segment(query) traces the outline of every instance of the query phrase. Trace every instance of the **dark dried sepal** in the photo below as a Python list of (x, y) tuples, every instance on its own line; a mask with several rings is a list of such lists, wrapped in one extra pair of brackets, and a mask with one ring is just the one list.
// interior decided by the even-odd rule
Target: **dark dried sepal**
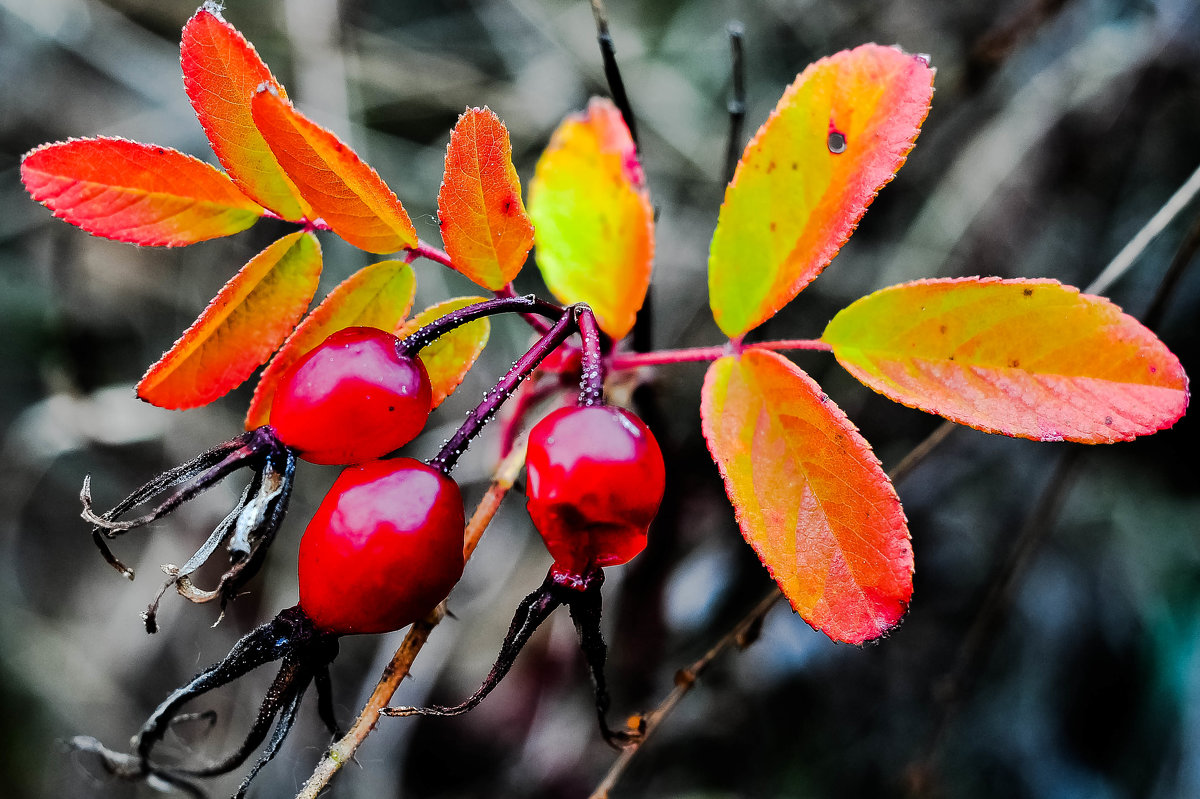
[[(156, 781), (202, 795), (190, 779), (216, 776), (230, 772), (242, 765), (266, 739), (273, 722), (276, 728), (267, 745), (235, 794), (242, 797), (253, 778), (277, 753), (294, 722), (303, 696), (311, 682), (316, 685), (321, 716), (335, 735), (338, 727), (333, 720), (328, 667), (338, 652), (338, 637), (318, 630), (298, 606), (282, 611), (276, 618), (243, 636), (224, 659), (203, 671), (168, 696), (149, 717), (131, 743), (131, 753), (111, 751), (94, 738), (79, 736), (71, 741), (72, 748), (98, 755), (106, 771), (121, 779)], [(196, 714), (182, 713), (183, 706), (202, 695), (236, 679), (258, 667), (273, 661), (281, 661), (280, 668), (245, 739), (236, 749), (220, 759), (193, 766), (163, 766), (152, 761), (153, 750), (170, 726), (181, 720), (194, 718)]]
[[(159, 474), (102, 515), (93, 510), (89, 478), (85, 478), (80, 497), (83, 506), (82, 517), (93, 525), (92, 539), (107, 562), (131, 580), (135, 573), (113, 555), (106, 541), (133, 529), (154, 522), (210, 488), (241, 467), (251, 468), (254, 475), (234, 508), (183, 566), (163, 566), (169, 577), (142, 616), (148, 632), (155, 632), (158, 603), (171, 586), (189, 601), (200, 603), (219, 601), (222, 608), (259, 569), (267, 549), (283, 521), (290, 498), (296, 464), (295, 454), (281, 443), (269, 426), (263, 426), (219, 445), (187, 463)], [(230, 564), (211, 591), (193, 585), (191, 577), (223, 544), (229, 550)], [(173, 493), (150, 512), (136, 518), (122, 519), (124, 514), (174, 489)]]
[(606, 742), (618, 749), (637, 741), (643, 736), (638, 730), (616, 731), (609, 727), (607, 718), (610, 702), (604, 671), (607, 649), (600, 628), (602, 599), (601, 590), (604, 578), (602, 569), (594, 567), (579, 579), (566, 579), (553, 568), (540, 587), (524, 598), (519, 604), (495, 663), (481, 685), (471, 697), (456, 706), (404, 707), (385, 707), (379, 711), (381, 715), (400, 717), (419, 715), (438, 716), (456, 716), (473, 709), (495, 688), (512, 667), (518, 654), (536, 630), (557, 607), (564, 604), (568, 607), (579, 637), (580, 646), (592, 676), (599, 727)]

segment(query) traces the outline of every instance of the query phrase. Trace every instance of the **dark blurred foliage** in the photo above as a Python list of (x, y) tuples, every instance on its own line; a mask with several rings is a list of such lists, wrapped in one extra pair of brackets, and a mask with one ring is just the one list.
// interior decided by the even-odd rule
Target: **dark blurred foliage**
[[(1036, 531), (999, 602), (986, 603), (1068, 448), (958, 430), (898, 486), (910, 518), (918, 571), (911, 613), (887, 640), (862, 648), (835, 645), (778, 606), (752, 648), (722, 656), (639, 755), (613, 796), (762, 797), (854, 796), (1165, 797), (1200, 795), (1200, 495), (1196, 477), (1197, 424), (1186, 417), (1171, 432), (1081, 453), (1058, 515)], [(177, 33), (195, 8), (186, 0), (0, 0), (0, 412), (3, 425), (0, 489), (0, 795), (11, 797), (147, 796), (149, 789), (113, 783), (60, 741), (87, 732), (118, 748), (169, 690), (223, 654), (239, 634), (294, 602), (296, 540), (334, 472), (304, 466), (292, 512), (263, 574), (214, 629), (215, 610), (166, 599), (158, 636), (145, 635), (137, 615), (157, 587), (157, 563), (181, 562), (234, 499), (232, 484), (116, 544), (140, 576), (129, 585), (93, 552), (75, 498), (88, 472), (104, 506), (154, 473), (238, 432), (247, 388), (203, 410), (168, 414), (135, 401), (130, 386), (238, 267), (280, 232), (276, 225), (178, 251), (140, 249), (89, 237), (28, 200), (17, 179), (19, 155), (41, 142), (102, 133), (155, 142), (212, 158), (181, 89)], [(706, 248), (720, 200), (730, 78), (726, 23), (737, 18), (746, 28), (749, 133), (762, 121), (786, 85), (810, 60), (872, 39), (929, 54), (938, 71), (934, 107), (915, 151), (829, 270), (756, 336), (816, 336), (835, 310), (874, 288), (919, 277), (980, 274), (1049, 277), (1085, 286), (1200, 163), (1200, 9), (1190, 0), (1001, 0), (991, 3), (681, 0), (610, 2), (611, 29), (635, 109), (659, 221), (652, 339), (659, 348), (719, 342), (705, 303)], [(448, 131), (465, 105), (488, 105), (508, 123), (523, 181), (557, 121), (605, 89), (589, 6), (581, 0), (229, 0), (225, 15), (252, 40), (305, 112), (347, 136), (400, 194), (425, 239), (438, 242), (433, 212)], [(697, 658), (758, 600), (770, 582), (740, 534), (698, 431), (699, 364), (661, 368), (640, 396), (672, 465), (669, 497), (647, 553), (627, 567), (610, 570), (606, 620), (617, 714), (649, 709), (671, 690), (673, 672)], [(476, 712), (455, 720), (385, 719), (327, 795), (338, 797), (586, 796), (614, 759), (592, 723), (589, 684), (564, 613), (532, 642), (505, 683)], [(516, 601), (539, 582), (548, 562), (514, 496), (493, 524), (450, 602), (455, 617), (439, 627), (396, 699), (399, 704), (463, 698), (487, 671)], [(937, 425), (937, 420), (879, 399), (844, 375), (827, 355), (797, 356), (863, 430), (889, 468)], [(528, 339), (519, 322), (500, 321), (485, 359), (410, 452), (426, 457)], [(170, 734), (165, 750), (215, 752), (233, 745), (269, 679), (257, 674), (211, 699), (220, 716), (213, 731), (183, 726)], [(1134, 315), (1144, 311), (1197, 210), (1193, 203), (1107, 292)], [(348, 639), (334, 671), (337, 712), (349, 723), (400, 637)], [(255, 796), (292, 796), (328, 743), (311, 706), (257, 786)], [(1200, 371), (1200, 270), (1192, 269), (1172, 292), (1159, 333), (1194, 375)], [(465, 280), (422, 262), (418, 305), (471, 291)], [(325, 237), (326, 289), (369, 261), (366, 255)], [(459, 469), (470, 502), (482, 491), (495, 449), (482, 440)], [(531, 268), (517, 288), (542, 289)]]

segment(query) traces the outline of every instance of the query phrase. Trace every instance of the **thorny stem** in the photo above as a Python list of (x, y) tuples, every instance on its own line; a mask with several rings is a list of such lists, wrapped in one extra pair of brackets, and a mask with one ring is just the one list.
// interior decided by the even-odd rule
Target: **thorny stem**
[(397, 344), (397, 354), (410, 358), (442, 336), (456, 328), (484, 317), (504, 313), (534, 313), (556, 319), (562, 317), (565, 312), (562, 308), (541, 300), (532, 295), (508, 296), (469, 305), (449, 313), (420, 328)]
[(468, 413), (467, 419), (429, 462), (430, 466), (448, 475), (471, 441), (492, 418), (503, 403), (544, 358), (564, 341), (573, 331), (578, 306), (571, 306), (545, 335), (528, 351), (516, 361), (511, 369), (502, 377), (479, 405)]
[(580, 394), (578, 400), (579, 406), (590, 406), (602, 404), (605, 372), (601, 348), (600, 334), (595, 317), (591, 309), (585, 306), (578, 306), (575, 315), (582, 343)]
[(746, 109), (745, 94), (744, 43), (744, 28), (740, 22), (734, 20), (728, 24), (727, 29), (731, 51), (731, 73), (732, 91), (727, 106), (729, 117), (729, 127), (723, 176), (726, 184), (732, 180), (742, 149), (741, 141)]
[[(551, 323), (537, 314), (523, 312), (520, 314), (526, 322), (537, 334), (543, 335), (550, 330)], [(497, 298), (512, 297), (517, 296), (514, 288), (511, 283), (500, 289), (493, 292)]]
[[(417, 246), (407, 251), (404, 259), (410, 263), (418, 257), (423, 257), (450, 269), (458, 271), (449, 255), (445, 251), (424, 242), (419, 242)], [(551, 327), (545, 320), (533, 313), (521, 312), (519, 313), (531, 327), (539, 334), (543, 334)], [(510, 284), (494, 292), (497, 298), (513, 297), (517, 296)]]
[[(350, 762), (358, 748), (366, 739), (377, 722), (380, 710), (388, 705), (399, 685), (408, 674), (412, 663), (434, 629), (446, 614), (444, 601), (425, 618), (413, 624), (385, 670), (370, 697), (348, 732), (331, 746), (295, 799), (315, 799), (345, 763)], [(466, 526), (464, 537), (464, 556), (470, 557), (504, 497), (514, 484), (525, 462), (525, 443), (522, 439), (497, 468), (487, 492), (478, 504)]]

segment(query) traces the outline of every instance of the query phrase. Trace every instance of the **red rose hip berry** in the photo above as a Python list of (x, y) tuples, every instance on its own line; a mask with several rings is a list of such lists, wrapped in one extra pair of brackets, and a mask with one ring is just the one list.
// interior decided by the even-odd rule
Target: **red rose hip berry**
[(464, 509), (457, 484), (440, 471), (412, 458), (400, 458), (362, 464), (344, 469), (324, 499), (302, 537), (298, 563), (300, 606), (321, 631), (339, 634), (390, 632), (422, 618), (448, 594), (463, 572)]
[(309, 462), (324, 464), (350, 464), (378, 458), (395, 450), (412, 440), (423, 428), (430, 412), (431, 388), (427, 371), (419, 358), (402, 356), (397, 350), (398, 338), (384, 331), (366, 327), (350, 327), (334, 333), (290, 367), (281, 377), (271, 406), (269, 422), (280, 441)]
[(593, 568), (625, 563), (645, 548), (647, 528), (657, 512), (664, 494), (665, 472), (661, 450), (648, 428), (635, 415), (617, 407), (599, 405), (562, 408), (547, 415), (530, 432), (528, 454), (527, 509), (554, 560), (552, 575), (577, 583)]

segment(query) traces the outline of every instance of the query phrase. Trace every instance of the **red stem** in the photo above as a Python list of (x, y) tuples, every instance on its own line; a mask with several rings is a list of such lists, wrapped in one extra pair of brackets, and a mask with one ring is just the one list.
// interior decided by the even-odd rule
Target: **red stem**
[[(735, 354), (747, 347), (737, 346), (732, 343), (716, 346), (655, 351), (647, 353), (617, 353), (609, 357), (607, 363), (610, 369), (616, 370), (631, 369), (643, 366), (651, 366), (690, 362), (706, 362), (716, 360), (726, 355)], [(788, 350), (808, 350), (828, 352), (832, 350), (830, 345), (819, 340), (800, 339), (757, 342), (748, 347), (775, 351)]]

